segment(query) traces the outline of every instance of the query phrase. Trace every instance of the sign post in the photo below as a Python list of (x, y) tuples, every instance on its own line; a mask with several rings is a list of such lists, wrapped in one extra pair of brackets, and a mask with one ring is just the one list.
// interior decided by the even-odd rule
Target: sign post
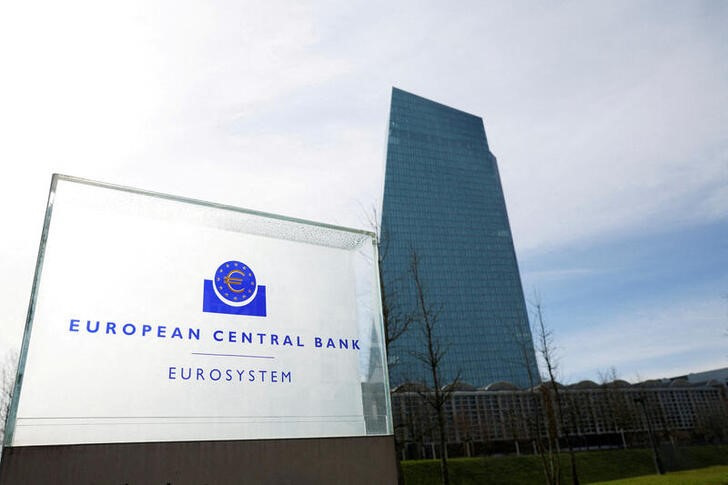
[(370, 233), (56, 175), (52, 182), (14, 394), (8, 419), (0, 479), (4, 483), (43, 481), (58, 483), (115, 482), (208, 483), (374, 483), (387, 483), (396, 479), (375, 239)]

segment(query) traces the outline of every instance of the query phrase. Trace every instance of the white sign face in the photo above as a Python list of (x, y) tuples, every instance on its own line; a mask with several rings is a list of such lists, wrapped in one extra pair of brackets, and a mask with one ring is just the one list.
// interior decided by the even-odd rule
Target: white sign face
[(391, 433), (375, 251), (369, 234), (146, 194), (57, 176), (52, 193), (52, 212), (46, 223), (47, 241), (36, 278), (35, 304), (26, 333), (22, 386), (11, 411), (15, 416), (9, 446), (87, 443), (354, 436)]

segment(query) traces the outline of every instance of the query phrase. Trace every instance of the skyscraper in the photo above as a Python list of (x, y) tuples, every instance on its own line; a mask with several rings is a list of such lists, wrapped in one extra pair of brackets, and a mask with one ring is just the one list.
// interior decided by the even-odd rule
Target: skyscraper
[[(417, 313), (417, 293), (410, 270), (412, 254), (417, 253), (419, 273), (428, 304), (438, 311), (435, 340), (446, 352), (440, 367), (443, 383), (451, 382), (458, 374), (461, 381), (482, 387), (497, 381), (507, 381), (519, 386), (530, 385), (529, 372), (538, 381), (528, 317), (496, 160), (489, 148), (481, 118), (397, 89), (393, 87), (390, 112), (382, 222), (382, 270), (384, 290), (394, 308), (405, 315)], [(391, 387), (407, 381), (429, 381), (428, 370), (414, 355), (426, 349), (419, 323), (415, 322), (389, 349)]]

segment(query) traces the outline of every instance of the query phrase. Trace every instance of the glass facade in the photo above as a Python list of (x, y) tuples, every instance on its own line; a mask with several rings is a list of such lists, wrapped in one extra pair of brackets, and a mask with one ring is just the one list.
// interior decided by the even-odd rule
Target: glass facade
[[(523, 387), (539, 382), (526, 307), (496, 160), (489, 149), (481, 118), (394, 88), (392, 93), (382, 218), (382, 271), (383, 285), (391, 311), (404, 315), (417, 313), (417, 293), (410, 270), (413, 251), (418, 255), (418, 268), (427, 305), (437, 312), (435, 341), (445, 353), (440, 367), (443, 385), (459, 375), (461, 381), (480, 387), (498, 381), (507, 381)], [(391, 386), (410, 381), (431, 383), (428, 369), (416, 356), (427, 348), (420, 322), (415, 322), (389, 348)]]

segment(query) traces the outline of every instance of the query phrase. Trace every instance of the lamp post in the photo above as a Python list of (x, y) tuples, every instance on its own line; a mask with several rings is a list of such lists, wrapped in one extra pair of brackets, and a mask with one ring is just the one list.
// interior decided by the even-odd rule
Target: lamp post
[(661, 475), (665, 474), (664, 468), (662, 462), (657, 445), (653, 430), (651, 421), (649, 418), (646, 408), (645, 400), (643, 396), (635, 397), (634, 401), (640, 404), (643, 412), (644, 417), (647, 423), (648, 435), (649, 439), (652, 449), (654, 462), (657, 472)]

